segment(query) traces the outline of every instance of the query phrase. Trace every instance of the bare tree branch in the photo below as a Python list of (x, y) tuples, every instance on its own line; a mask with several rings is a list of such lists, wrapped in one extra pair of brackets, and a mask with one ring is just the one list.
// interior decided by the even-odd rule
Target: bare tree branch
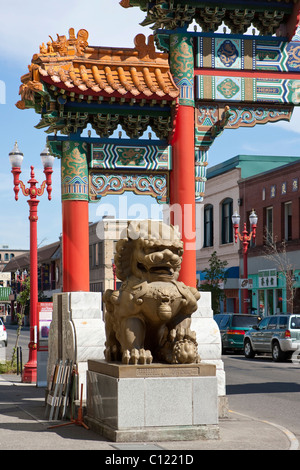
[(288, 255), (286, 240), (279, 242), (277, 236), (272, 237), (270, 233), (266, 232), (264, 239), (265, 243), (263, 251), (263, 256), (267, 259), (273, 261), (276, 268), (279, 276), (284, 280), (286, 289), (286, 301), (290, 311), (293, 313), (294, 300), (296, 292), (294, 285), (294, 275), (295, 265), (291, 261)]

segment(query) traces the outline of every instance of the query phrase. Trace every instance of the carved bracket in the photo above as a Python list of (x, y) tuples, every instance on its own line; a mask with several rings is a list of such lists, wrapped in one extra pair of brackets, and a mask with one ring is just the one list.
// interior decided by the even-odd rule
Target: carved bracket
[(93, 202), (99, 201), (104, 195), (118, 195), (122, 194), (126, 191), (131, 191), (137, 195), (149, 195), (155, 198), (158, 203), (168, 203), (169, 199), (169, 177), (168, 173), (155, 172), (154, 174), (145, 172), (146, 173), (138, 173), (134, 172), (125, 174), (116, 172), (108, 171), (106, 172), (94, 170), (89, 172), (89, 199)]
[(281, 120), (290, 120), (294, 106), (284, 106), (268, 104), (244, 105), (235, 105), (229, 106), (222, 103), (211, 103), (197, 102), (195, 110), (195, 143), (196, 147), (203, 148), (210, 147), (216, 137), (225, 129), (235, 129), (241, 127), (253, 127), (257, 124), (264, 124), (272, 122), (277, 122)]

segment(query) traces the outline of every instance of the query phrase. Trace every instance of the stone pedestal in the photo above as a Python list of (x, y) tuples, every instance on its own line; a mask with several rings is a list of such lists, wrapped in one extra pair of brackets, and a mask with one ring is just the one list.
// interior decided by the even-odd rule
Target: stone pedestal
[(49, 350), (47, 377), (47, 383), (49, 383), (53, 368), (57, 360), (72, 360), (74, 365), (76, 365), (78, 370), (78, 391), (83, 383), (83, 400), (86, 400), (86, 381), (87, 363), (88, 359), (96, 359), (104, 357), (105, 332), (104, 323), (102, 316), (102, 298), (101, 293), (85, 292), (70, 292), (68, 293), (54, 294), (53, 299), (53, 315), (49, 333), (49, 340), (48, 344)]
[[(105, 329), (102, 312), (101, 293), (74, 292), (70, 293), (54, 294), (53, 301), (53, 316), (49, 336), (49, 353), (47, 379), (48, 384), (53, 367), (58, 359), (71, 360), (78, 366), (79, 378), (79, 384), (84, 383), (84, 401), (86, 397), (86, 375), (88, 359), (104, 360), (105, 338)], [(218, 326), (213, 319), (213, 312), (211, 308), (211, 294), (207, 292), (201, 292), (201, 297), (198, 303), (198, 309), (192, 316), (192, 322), (191, 329), (196, 331), (199, 352), (202, 364), (210, 364), (215, 366), (218, 386), (219, 412), (219, 417), (227, 416), (228, 407), (225, 386), (225, 376), (224, 365), (221, 359), (221, 340)]]
[(198, 346), (198, 350), (202, 364), (213, 364), (216, 368), (216, 374), (218, 382), (219, 412), (219, 417), (228, 417), (228, 401), (226, 395), (226, 380), (224, 368), (224, 364), (221, 358), (221, 353), (222, 349), (220, 332), (217, 324), (213, 318), (213, 311), (211, 308), (211, 292), (201, 292), (201, 297), (198, 301), (198, 310), (192, 314), (192, 318), (191, 329), (196, 332)]
[(219, 438), (218, 413), (218, 389), (215, 366), (207, 364), (172, 365), (158, 364), (129, 366), (101, 361), (88, 361), (87, 384), (87, 413), (85, 420), (88, 426), (103, 436), (115, 442), (137, 441), (215, 439)]

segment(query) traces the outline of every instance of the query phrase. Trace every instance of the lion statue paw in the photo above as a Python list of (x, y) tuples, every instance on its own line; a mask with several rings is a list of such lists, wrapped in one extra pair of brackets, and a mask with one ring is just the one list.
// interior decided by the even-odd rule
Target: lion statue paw
[(151, 364), (153, 359), (152, 355), (150, 350), (140, 349), (133, 348), (131, 351), (127, 350), (123, 351), (122, 362), (124, 364)]
[(196, 337), (196, 333), (188, 328), (181, 327), (177, 329), (173, 329), (168, 332), (166, 332), (164, 342), (161, 348), (161, 359), (169, 363), (178, 364), (200, 363), (200, 357), (198, 354)]

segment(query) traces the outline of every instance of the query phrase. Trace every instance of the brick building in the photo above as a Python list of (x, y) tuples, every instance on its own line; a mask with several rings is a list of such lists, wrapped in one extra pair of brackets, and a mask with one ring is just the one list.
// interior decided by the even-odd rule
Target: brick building
[[(252, 306), (264, 314), (273, 314), (279, 312), (291, 311), (293, 308), (294, 313), (300, 313), (300, 167), (300, 160), (249, 178), (242, 179), (238, 181), (240, 197), (243, 203), (240, 213), (242, 223), (247, 222), (249, 230), (249, 213), (254, 208), (258, 217), (257, 233), (255, 246), (250, 246), (248, 253), (248, 272), (253, 281), (252, 298)], [(288, 284), (289, 276), (293, 277), (292, 291)]]
[[(239, 281), (243, 273), (243, 260), (240, 242), (234, 243), (233, 230), (231, 219), (232, 214), (236, 211), (240, 214), (240, 232), (245, 221), (249, 230), (249, 219), (250, 211), (254, 208), (258, 216), (256, 244), (251, 243), (248, 250), (248, 278), (253, 280), (253, 288), (250, 292), (249, 311), (259, 311), (264, 314), (290, 310), (289, 295), (286, 291), (285, 279), (270, 257), (266, 259), (265, 242), (264, 237), (267, 230), (280, 240), (286, 239), (286, 253), (292, 253), (294, 284), (294, 312), (298, 307), (298, 292), (295, 288), (300, 287), (300, 269), (299, 222), (300, 200), (299, 182), (300, 157), (239, 155), (208, 169), (205, 195), (202, 207), (202, 220), (201, 229), (203, 233), (199, 234), (203, 239), (203, 246), (197, 253), (197, 276), (199, 283), (203, 278), (202, 270), (208, 267), (208, 260), (214, 250), (219, 258), (228, 261), (227, 272), (228, 279), (224, 287), (225, 299), (223, 310), (229, 312), (243, 312), (242, 299), (242, 293)], [(265, 271), (276, 269), (276, 285), (260, 288), (261, 283), (260, 279)]]

